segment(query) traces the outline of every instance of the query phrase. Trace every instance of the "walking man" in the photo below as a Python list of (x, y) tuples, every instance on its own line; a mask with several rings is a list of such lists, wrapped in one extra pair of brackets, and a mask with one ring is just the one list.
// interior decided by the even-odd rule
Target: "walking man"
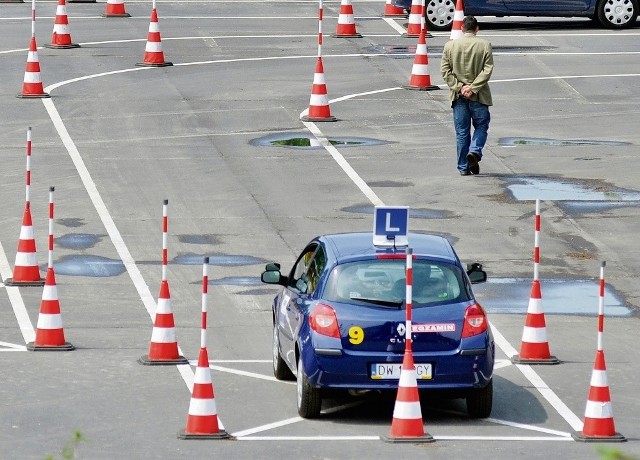
[[(490, 119), (489, 107), (492, 103), (492, 97), (488, 82), (493, 70), (493, 57), (491, 44), (486, 40), (476, 37), (479, 27), (475, 16), (465, 16), (462, 26), (463, 37), (447, 42), (444, 47), (441, 63), (441, 73), (444, 80), (450, 88), (454, 124), (456, 133), (457, 155), (457, 169), (461, 175), (480, 174), (479, 162), (482, 158), (482, 151), (486, 142)], [(471, 132), (472, 124), (474, 129), (473, 136)]]

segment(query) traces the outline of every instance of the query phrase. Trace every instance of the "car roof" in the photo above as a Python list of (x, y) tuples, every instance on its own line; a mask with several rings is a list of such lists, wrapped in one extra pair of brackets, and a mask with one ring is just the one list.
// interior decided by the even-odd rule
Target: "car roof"
[[(331, 248), (338, 263), (353, 259), (373, 257), (383, 254), (405, 254), (405, 247), (377, 247), (373, 245), (373, 236), (371, 232), (353, 232), (325, 235), (315, 238)], [(447, 239), (439, 235), (431, 234), (413, 233), (407, 235), (409, 245), (415, 257), (431, 257), (446, 260), (455, 263), (457, 258), (453, 249)]]

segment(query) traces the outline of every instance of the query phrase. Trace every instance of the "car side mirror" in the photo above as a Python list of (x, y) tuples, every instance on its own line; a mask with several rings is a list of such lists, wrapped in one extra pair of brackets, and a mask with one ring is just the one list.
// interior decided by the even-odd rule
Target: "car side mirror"
[(482, 264), (478, 263), (467, 264), (467, 274), (471, 283), (476, 284), (486, 282), (487, 278), (487, 274), (482, 268)]
[(280, 271), (280, 263), (268, 263), (265, 267), (265, 271), (261, 275), (261, 282), (268, 284), (275, 284), (286, 285), (287, 281), (287, 277), (283, 276)]

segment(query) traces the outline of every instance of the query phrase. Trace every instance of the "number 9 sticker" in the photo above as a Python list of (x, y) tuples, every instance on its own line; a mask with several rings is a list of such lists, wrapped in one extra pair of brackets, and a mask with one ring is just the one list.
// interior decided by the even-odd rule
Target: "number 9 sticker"
[(353, 326), (348, 330), (349, 336), (349, 342), (355, 345), (358, 345), (362, 343), (364, 339), (364, 331), (361, 327), (357, 326)]

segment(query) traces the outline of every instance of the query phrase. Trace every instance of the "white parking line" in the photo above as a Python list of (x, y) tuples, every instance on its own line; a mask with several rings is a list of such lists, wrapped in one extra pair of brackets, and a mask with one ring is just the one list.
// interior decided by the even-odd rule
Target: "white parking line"
[[(14, 286), (5, 286), (10, 302), (18, 323), (21, 332), (26, 345), (26, 343), (35, 342), (35, 331), (33, 325), (30, 320), (18, 287)], [(3, 280), (12, 277), (12, 272), (3, 247), (0, 242), (0, 274)]]

